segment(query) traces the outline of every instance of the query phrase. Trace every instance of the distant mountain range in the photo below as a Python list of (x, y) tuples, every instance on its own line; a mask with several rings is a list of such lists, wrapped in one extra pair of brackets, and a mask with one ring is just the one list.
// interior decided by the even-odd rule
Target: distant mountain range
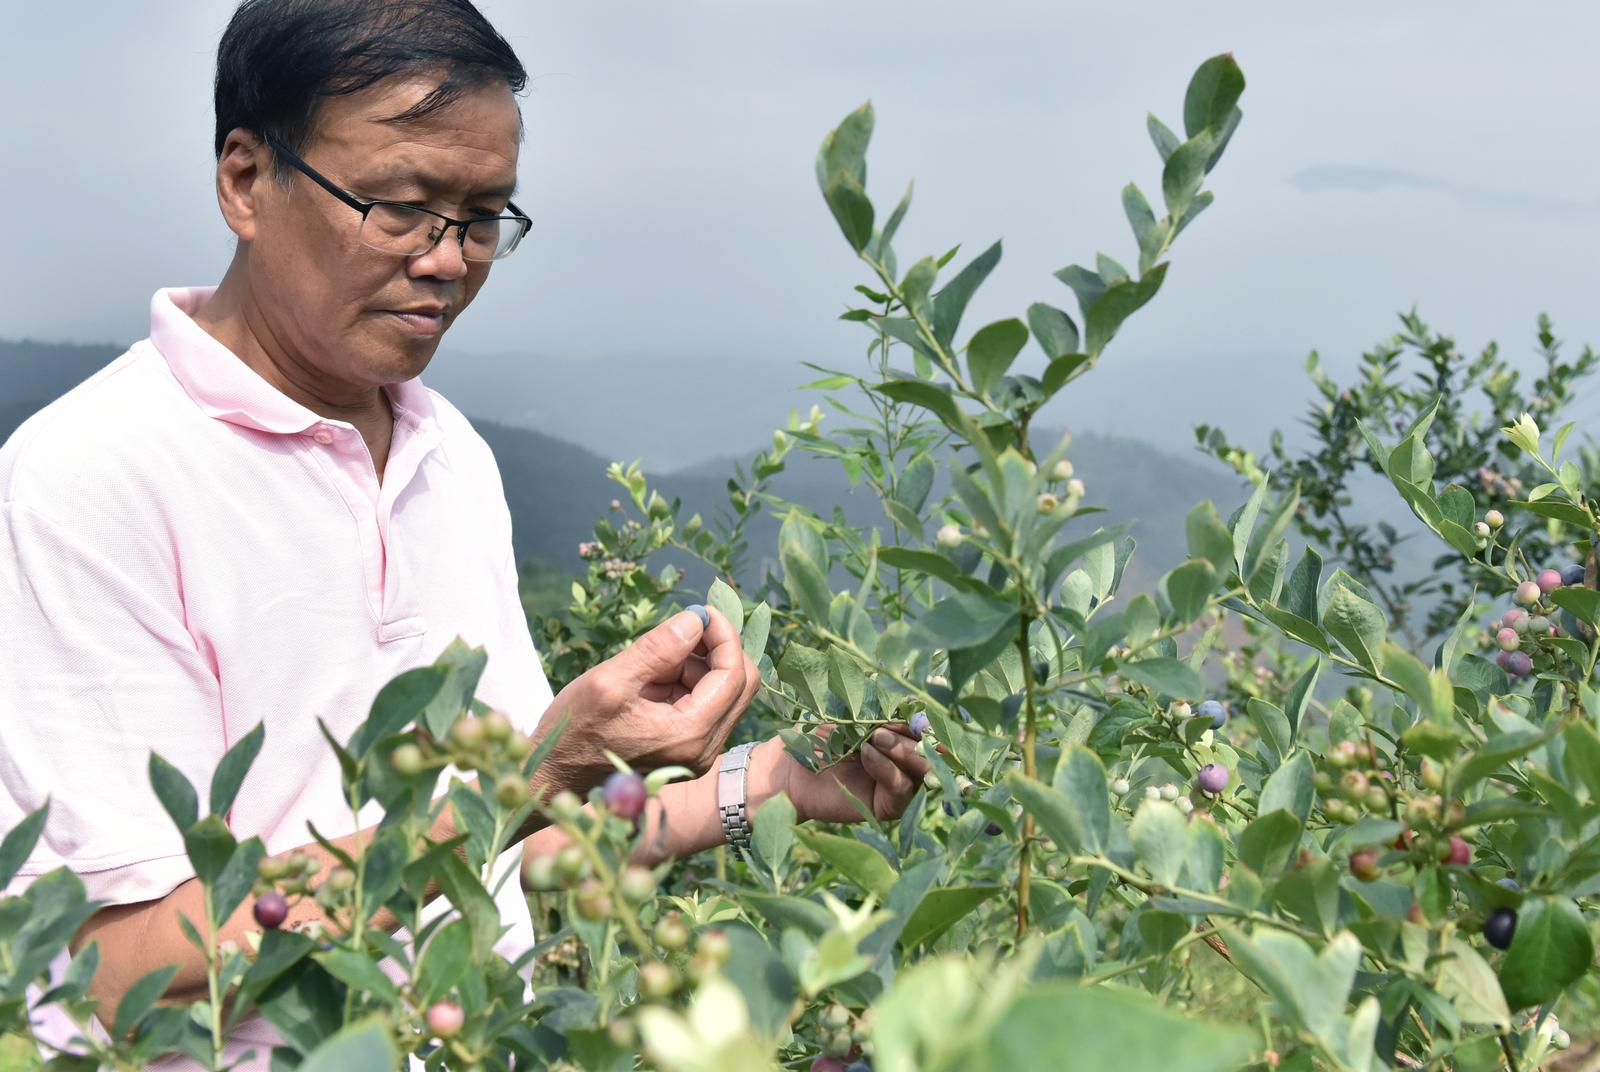
[[(623, 490), (606, 479), (608, 428), (602, 424), (583, 427), (584, 445), (506, 420), (517, 404), (493, 382), (449, 383), (455, 376), (434, 377), (424, 377), (467, 413), (496, 454), (513, 518), (517, 552), (528, 573), (556, 582), (583, 571), (577, 548)], [(1139, 546), (1130, 580), (1134, 588), (1144, 588), (1185, 556), (1184, 516), (1197, 501), (1211, 498), (1225, 516), (1245, 495), (1231, 475), (1132, 439), (1085, 434), (1075, 437), (1070, 454), (1078, 474), (1088, 485), (1087, 501), (1107, 511), (1076, 523), (1084, 528), (1129, 521)], [(124, 347), (0, 340), (0, 442), (27, 417), (113, 359)], [(871, 491), (851, 487), (836, 462), (795, 452), (790, 455), (790, 467), (773, 482), (774, 493), (826, 512), (838, 504), (854, 524), (889, 526)], [(697, 511), (709, 519), (727, 507), (726, 483), (736, 460), (748, 460), (760, 447), (743, 454), (727, 454), (662, 473), (644, 462), (654, 484), (665, 496), (681, 498), (685, 518)], [(774, 558), (777, 520), (765, 514), (747, 528), (756, 563)], [(1060, 431), (1038, 430), (1036, 443), (1055, 445)], [(762, 443), (765, 432), (758, 427), (735, 442)], [(691, 570), (686, 583), (699, 586), (710, 580)], [(788, 404), (779, 404), (772, 424), (779, 424)], [(493, 408), (479, 405), (498, 396), (501, 402)], [(613, 376), (597, 372), (595, 379), (613, 383)], [(782, 403), (793, 394), (785, 389), (775, 396)], [(639, 385), (630, 382), (627, 395), (640, 394)]]

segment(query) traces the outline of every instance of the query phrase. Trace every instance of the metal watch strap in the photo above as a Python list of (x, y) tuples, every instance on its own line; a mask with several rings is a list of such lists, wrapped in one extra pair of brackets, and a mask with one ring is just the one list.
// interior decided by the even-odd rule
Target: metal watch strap
[(727, 843), (733, 847), (736, 855), (743, 856), (748, 853), (752, 831), (747, 808), (746, 775), (749, 757), (758, 742), (749, 742), (735, 747), (722, 756), (718, 776), (718, 807), (721, 824)]

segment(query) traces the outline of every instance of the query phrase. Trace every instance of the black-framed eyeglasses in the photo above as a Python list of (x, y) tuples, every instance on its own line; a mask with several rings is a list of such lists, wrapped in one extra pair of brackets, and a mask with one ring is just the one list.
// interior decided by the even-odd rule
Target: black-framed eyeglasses
[(381, 252), (411, 257), (428, 253), (451, 230), (456, 231), (464, 260), (484, 262), (501, 259), (512, 253), (531, 227), (531, 219), (508, 200), (507, 207), (512, 214), (459, 220), (418, 206), (382, 200), (363, 200), (336, 186), (268, 132), (263, 139), (290, 164), (330, 194), (362, 215), (358, 237), (362, 243)]

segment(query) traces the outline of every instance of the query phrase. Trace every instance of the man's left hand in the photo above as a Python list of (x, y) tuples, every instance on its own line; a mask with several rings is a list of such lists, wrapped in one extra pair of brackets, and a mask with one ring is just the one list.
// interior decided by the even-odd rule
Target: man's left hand
[(787, 794), (799, 819), (843, 823), (863, 821), (862, 811), (850, 798), (861, 801), (879, 821), (900, 817), (930, 768), (928, 761), (916, 753), (916, 743), (905, 725), (890, 725), (877, 728), (855, 755), (822, 771), (810, 772), (787, 753), (781, 739), (773, 738), (760, 745), (751, 756), (751, 815), (766, 798), (781, 791)]

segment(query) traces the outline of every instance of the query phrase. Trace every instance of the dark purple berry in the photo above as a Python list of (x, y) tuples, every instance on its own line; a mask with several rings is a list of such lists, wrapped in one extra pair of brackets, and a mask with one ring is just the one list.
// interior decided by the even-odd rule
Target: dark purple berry
[(1586, 574), (1585, 567), (1581, 564), (1573, 564), (1564, 568), (1562, 572), (1562, 581), (1564, 586), (1582, 586), (1585, 582)]
[(1512, 942), (1517, 922), (1517, 915), (1513, 909), (1502, 907), (1491, 912), (1485, 922), (1483, 932), (1486, 941), (1495, 948), (1503, 950), (1508, 949)]
[(253, 909), (254, 918), (258, 924), (267, 929), (276, 929), (284, 922), (288, 914), (288, 904), (284, 896), (276, 890), (271, 890), (256, 899)]
[(1202, 702), (1196, 710), (1197, 717), (1210, 719), (1212, 729), (1220, 729), (1225, 723), (1227, 719), (1227, 714), (1225, 709), (1219, 701), (1213, 699)]
[(1519, 651), (1506, 653), (1505, 670), (1514, 677), (1522, 677), (1528, 675), (1532, 668), (1531, 658), (1527, 652)]
[(618, 771), (607, 777), (602, 790), (602, 803), (608, 810), (624, 819), (634, 820), (643, 812), (648, 795), (644, 779), (636, 773)]
[(931, 722), (926, 712), (918, 711), (910, 718), (909, 727), (911, 736), (919, 742), (931, 728)]
[(984, 829), (985, 834), (992, 837), (1002, 835), (1003, 829), (1000, 824), (991, 820), (986, 825)]

